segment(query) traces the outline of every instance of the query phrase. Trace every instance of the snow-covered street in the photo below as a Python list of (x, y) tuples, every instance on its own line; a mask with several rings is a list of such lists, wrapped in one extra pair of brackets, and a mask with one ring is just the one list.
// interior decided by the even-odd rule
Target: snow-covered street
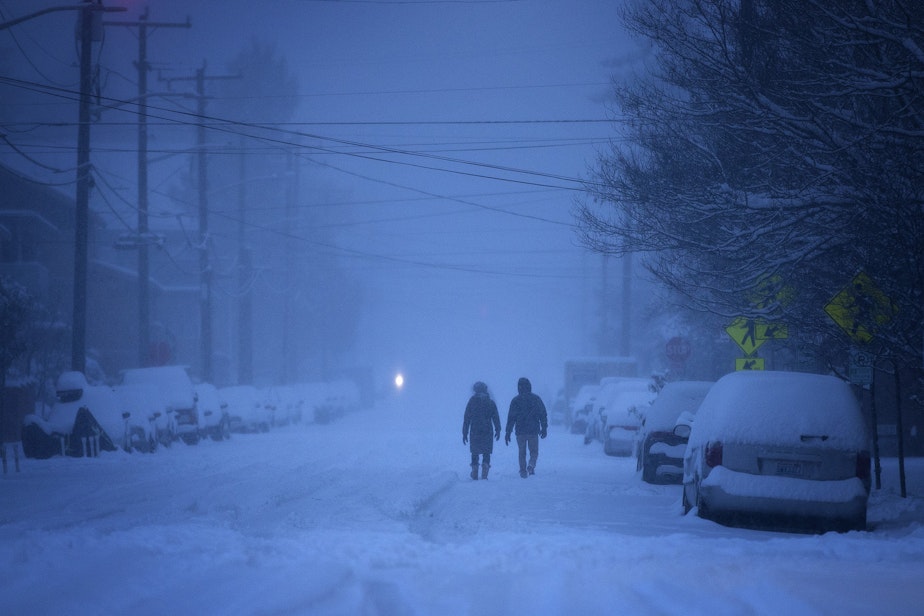
[(896, 460), (884, 460), (883, 489), (873, 494), (869, 510), (870, 532), (812, 535), (729, 528), (681, 513), (679, 486), (645, 485), (635, 471), (635, 459), (604, 456), (598, 443), (585, 446), (582, 438), (554, 425), (541, 445), (536, 475), (525, 480), (517, 476), (516, 449), (497, 442), (489, 481), (470, 480), (468, 448), (461, 444), (461, 411), (384, 406), (347, 415), (331, 425), (303, 424), (191, 446), (180, 444), (150, 455), (103, 452), (99, 459), (24, 460), (22, 473), (5, 475), (0, 482), (0, 596), (6, 614), (512, 614), (919, 614), (924, 599), (924, 459), (908, 460), (909, 498), (899, 499)]

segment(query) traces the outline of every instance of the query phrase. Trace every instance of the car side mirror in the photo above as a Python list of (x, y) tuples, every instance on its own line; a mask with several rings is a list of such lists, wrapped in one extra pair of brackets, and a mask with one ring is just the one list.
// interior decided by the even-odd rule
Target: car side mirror
[(686, 424), (677, 424), (673, 430), (673, 434), (681, 438), (688, 439), (691, 433), (691, 426)]

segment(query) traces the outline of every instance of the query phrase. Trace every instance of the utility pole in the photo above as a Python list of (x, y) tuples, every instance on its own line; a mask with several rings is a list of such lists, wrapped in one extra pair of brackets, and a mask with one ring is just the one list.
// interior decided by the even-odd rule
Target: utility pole
[(613, 354), (612, 336), (609, 316), (610, 308), (610, 301), (609, 262), (609, 255), (605, 253), (601, 255), (601, 286), (599, 304), (600, 316), (600, 331), (598, 339), (597, 353), (604, 356)]
[(252, 357), (253, 353), (252, 330), (252, 297), (250, 289), (252, 285), (251, 253), (249, 248), (246, 244), (247, 170), (245, 147), (245, 139), (242, 134), (239, 139), (240, 147), (240, 184), (238, 190), (238, 245), (239, 249), (238, 268), (238, 379), (238, 384), (251, 384), (253, 380), (253, 366)]
[(79, 20), (80, 54), (80, 91), (78, 117), (77, 169), (75, 207), (75, 243), (72, 340), (72, 353), (71, 366), (74, 371), (85, 372), (87, 279), (88, 261), (89, 192), (90, 182), (90, 100), (92, 84), (92, 53), (94, 13), (90, 9), (93, 0), (84, 0), (84, 9), (80, 11)]
[(216, 80), (239, 79), (240, 75), (206, 76), (206, 66), (204, 61), (202, 68), (197, 69), (194, 77), (169, 78), (165, 81), (195, 81), (197, 105), (197, 147), (199, 240), (198, 245), (200, 277), (200, 334), (201, 378), (207, 382), (213, 382), (212, 351), (212, 271), (209, 253), (208, 202), (207, 147), (206, 136), (206, 103), (205, 84), (207, 80)]
[(622, 257), (622, 318), (620, 348), (620, 355), (624, 357), (632, 356), (631, 346), (632, 306), (632, 252), (626, 252)]
[(294, 153), (290, 151), (287, 155), (287, 174), (285, 214), (285, 258), (282, 337), (283, 345), (283, 361), (282, 380), (283, 384), (289, 384), (295, 380), (296, 350), (297, 341), (293, 339), (292, 328), (292, 300), (294, 283), (293, 268), (294, 253), (292, 236), (295, 232), (295, 209), (299, 185), (299, 178), (297, 162)]
[(207, 168), (206, 135), (204, 120), (206, 107), (205, 90), (205, 63), (202, 68), (196, 70), (197, 115), (198, 183), (199, 252), (200, 284), (200, 348), (203, 380), (210, 383), (213, 379), (212, 362), (212, 322), (211, 315), (212, 307), (211, 288), (212, 274), (209, 253), (207, 182)]
[(136, 22), (108, 22), (104, 24), (138, 28), (139, 51), (136, 66), (139, 74), (138, 87), (138, 223), (137, 227), (138, 241), (138, 277), (139, 281), (138, 294), (138, 356), (139, 366), (150, 365), (150, 286), (149, 235), (148, 214), (149, 210), (148, 191), (148, 183), (147, 78), (150, 67), (147, 61), (147, 39), (149, 28), (191, 28), (189, 19), (184, 23), (148, 22), (149, 10), (145, 7), (144, 12)]

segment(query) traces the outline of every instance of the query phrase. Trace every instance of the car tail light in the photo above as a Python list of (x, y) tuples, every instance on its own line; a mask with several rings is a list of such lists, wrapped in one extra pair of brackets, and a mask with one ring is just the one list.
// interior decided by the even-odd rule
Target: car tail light
[(862, 451), (857, 454), (856, 467), (856, 476), (864, 481), (869, 481), (871, 478), (871, 470), (870, 465), (871, 461), (869, 452)]
[(705, 463), (710, 467), (716, 467), (722, 465), (723, 457), (723, 446), (721, 442), (711, 442), (707, 444), (705, 451)]

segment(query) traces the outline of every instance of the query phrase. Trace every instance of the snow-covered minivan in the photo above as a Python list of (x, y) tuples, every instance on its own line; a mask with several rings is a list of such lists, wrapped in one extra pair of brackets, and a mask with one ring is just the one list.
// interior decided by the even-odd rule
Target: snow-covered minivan
[(818, 530), (865, 529), (870, 483), (870, 434), (857, 399), (848, 383), (829, 375), (786, 372), (742, 371), (726, 375), (716, 382), (702, 401), (692, 425), (683, 464), (683, 506), (686, 513), (696, 508), (700, 516), (732, 521), (756, 516), (780, 518)]

